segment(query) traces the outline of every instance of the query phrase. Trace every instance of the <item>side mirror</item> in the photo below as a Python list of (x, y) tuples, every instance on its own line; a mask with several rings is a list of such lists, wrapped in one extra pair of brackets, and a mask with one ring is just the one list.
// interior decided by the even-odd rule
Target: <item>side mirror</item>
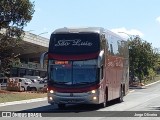
[(44, 60), (46, 56), (47, 54), (48, 56), (48, 52), (43, 53), (40, 57), (40, 62), (41, 68), (44, 68)]
[(98, 60), (98, 68), (101, 68), (101, 65), (104, 58), (104, 50), (103, 50), (99, 53)]

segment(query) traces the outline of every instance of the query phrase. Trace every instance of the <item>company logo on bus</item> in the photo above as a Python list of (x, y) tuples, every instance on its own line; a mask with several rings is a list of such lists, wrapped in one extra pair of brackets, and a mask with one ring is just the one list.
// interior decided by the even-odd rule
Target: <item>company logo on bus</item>
[(55, 45), (56, 47), (61, 46), (61, 47), (64, 46), (92, 46), (93, 43), (88, 41), (83, 41), (79, 39), (74, 39), (76, 40), (58, 40), (56, 44)]

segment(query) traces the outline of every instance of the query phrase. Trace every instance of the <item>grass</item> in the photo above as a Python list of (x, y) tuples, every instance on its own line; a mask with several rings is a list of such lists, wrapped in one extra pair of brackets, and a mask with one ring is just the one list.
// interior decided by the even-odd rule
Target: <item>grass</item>
[(21, 92), (9, 92), (5, 91), (4, 93), (4, 91), (2, 92), (1, 90), (0, 95), (0, 103), (9, 102), (13, 101), (17, 101), (31, 99), (40, 98), (47, 97), (47, 94), (45, 93), (35, 93)]
[(142, 83), (144, 83), (146, 85), (160, 80), (160, 74), (156, 75), (153, 79), (147, 79), (142, 81)]

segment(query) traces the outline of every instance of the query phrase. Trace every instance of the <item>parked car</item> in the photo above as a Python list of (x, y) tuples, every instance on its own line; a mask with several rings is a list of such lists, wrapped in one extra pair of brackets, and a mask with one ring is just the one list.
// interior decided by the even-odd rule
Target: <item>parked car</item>
[(18, 77), (13, 77), (9, 78), (11, 82), (12, 79), (15, 83), (16, 82), (20, 83), (21, 87), (23, 90), (23, 91), (30, 90), (30, 86), (32, 83), (32, 81), (30, 79)]
[(32, 84), (29, 85), (31, 86), (29, 86), (31, 91), (39, 91), (43, 89), (43, 88), (47, 86), (47, 81), (42, 81), (44, 80), (38, 81), (37, 81), (34, 79), (32, 79)]
[(39, 82), (39, 81), (35, 79), (31, 79), (32, 82), (35, 83)]
[(32, 83), (32, 84), (29, 85), (29, 90), (34, 91), (38, 91), (42, 89), (47, 86), (47, 81), (42, 78), (39, 76), (30, 76), (26, 75), (22, 77), (26, 78), (31, 79)]
[(7, 79), (9, 78), (5, 77), (0, 77), (0, 90), (6, 90), (7, 88)]
[(39, 81), (43, 80), (44, 79), (39, 76), (32, 76), (26, 75), (22, 77), (30, 79), (32, 80), (35, 79)]

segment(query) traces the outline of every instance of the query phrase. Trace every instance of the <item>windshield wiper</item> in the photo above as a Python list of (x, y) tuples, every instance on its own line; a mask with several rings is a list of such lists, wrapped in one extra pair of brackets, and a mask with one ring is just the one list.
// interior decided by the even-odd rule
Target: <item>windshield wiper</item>
[(69, 82), (53, 82), (56, 84), (64, 84), (69, 85), (73, 83)]
[(93, 83), (91, 82), (79, 82), (77, 83), (75, 84), (84, 84)]

